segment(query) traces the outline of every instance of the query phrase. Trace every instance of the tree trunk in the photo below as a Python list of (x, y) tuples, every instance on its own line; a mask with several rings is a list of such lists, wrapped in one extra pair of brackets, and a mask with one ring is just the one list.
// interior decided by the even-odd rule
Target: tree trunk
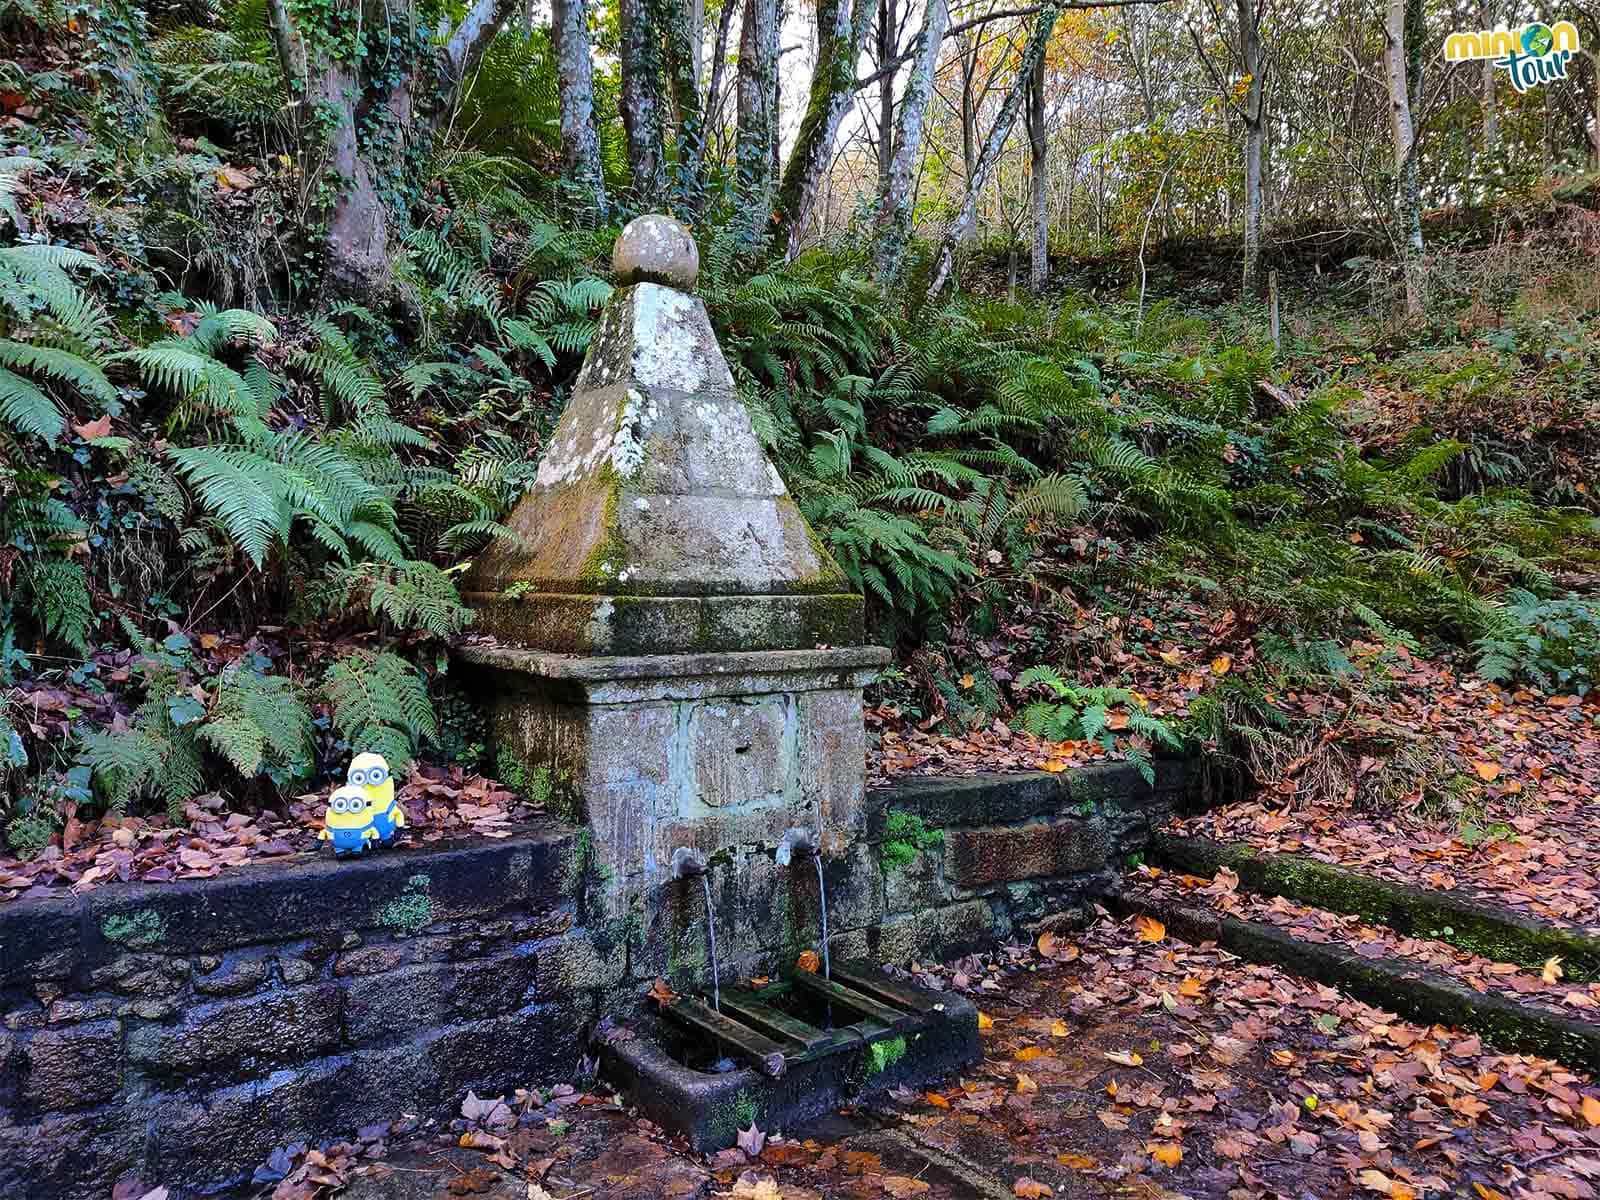
[(969, 50), (963, 41), (961, 65), (962, 69), (961, 117), (962, 123), (963, 182), (970, 182), (976, 172), (978, 151), (977, 108), (975, 93), (975, 82), (978, 64), (976, 48)]
[(956, 217), (941, 244), (933, 278), (928, 289), (928, 299), (936, 299), (950, 280), (955, 248), (972, 223), (981, 189), (999, 157), (1020, 108), (1037, 64), (1042, 58), (1057, 19), (1064, 6), (1064, 0), (1045, 0), (1023, 52), (1016, 76), (985, 141)]
[(1590, 49), (1582, 52), (1588, 59), (1590, 66), (1590, 97), (1593, 109), (1592, 120), (1588, 130), (1591, 170), (1600, 171), (1600, 49)]
[(776, 100), (778, 31), (778, 0), (746, 0), (738, 60), (736, 160), (739, 190), (744, 202), (750, 239), (759, 238), (770, 228), (774, 177), (774, 146), (778, 138)]
[(858, 52), (875, 8), (869, 0), (830, 0), (819, 5), (819, 60), (813, 77), (808, 105), (778, 191), (778, 228), (788, 260), (796, 256), (824, 172), (830, 160), (839, 124), (854, 98)]
[(877, 278), (887, 288), (897, 275), (911, 228), (911, 186), (913, 173), (921, 157), (928, 109), (932, 96), (940, 48), (949, 19), (948, 0), (928, 0), (907, 86), (900, 107), (887, 183), (879, 201), (873, 256)]
[(1261, 0), (1236, 0), (1236, 13), (1240, 31), (1240, 43), (1243, 70), (1250, 81), (1244, 101), (1245, 153), (1244, 252), (1242, 290), (1249, 297), (1257, 290), (1263, 219), (1263, 151), (1265, 131), (1263, 116), (1264, 87), (1260, 33)]
[(1042, 54), (1034, 67), (1030, 80), (1028, 104), (1028, 128), (1030, 144), (1030, 177), (1033, 221), (1029, 287), (1033, 295), (1041, 294), (1048, 280), (1048, 190), (1045, 112), (1046, 59)]
[(692, 221), (698, 213), (701, 200), (699, 185), (705, 138), (704, 120), (699, 89), (697, 32), (694, 3), (689, 0), (659, 0), (662, 9), (660, 19), (666, 33), (666, 63), (677, 124), (677, 160), (675, 166), (674, 207)]
[[(705, 102), (703, 112), (707, 128), (707, 136), (721, 128), (724, 109), (722, 87), (726, 64), (728, 43), (732, 19), (739, 6), (736, 0), (724, 0), (718, 19), (718, 25), (714, 43), (710, 77), (705, 93)], [(703, 153), (700, 165), (700, 176), (696, 184), (703, 196), (706, 182), (707, 160)]]
[(894, 120), (894, 88), (896, 72), (884, 69), (896, 56), (898, 49), (898, 34), (896, 18), (896, 0), (880, 0), (878, 9), (877, 52), (877, 64), (880, 69), (878, 107), (877, 151), (879, 175), (878, 194), (880, 198), (887, 193), (893, 154)]
[[(314, 219), (321, 224), (324, 299), (354, 297), (375, 305), (387, 301), (393, 283), (389, 244), (391, 217), (382, 194), (402, 181), (380, 163), (405, 164), (405, 149), (431, 132), (454, 111), (463, 82), (511, 11), (516, 0), (475, 0), (440, 46), (413, 50), (408, 57), (369, 64), (364, 45), (362, 0), (332, 0), (314, 42), (309, 44), (298, 27), (288, 0), (268, 0), (267, 24), (292, 94), (299, 98), (300, 124), (319, 141), (307, 149), (306, 191)], [(414, 12), (399, 11), (395, 22), (418, 20)]]
[(634, 199), (646, 209), (660, 204), (666, 193), (666, 176), (663, 147), (664, 137), (661, 37), (653, 0), (618, 0), (621, 71), (621, 106)]
[(594, 113), (591, 48), (588, 25), (589, 9), (587, 0), (552, 0), (552, 36), (557, 65), (560, 108), (560, 131), (563, 173), (580, 193), (582, 203), (597, 217), (605, 211), (606, 199)]
[[(1499, 138), (1499, 118), (1496, 93), (1497, 71), (1491, 59), (1484, 59), (1481, 65), (1482, 75), (1481, 79), (1480, 102), (1482, 113), (1483, 156), (1486, 163), (1497, 153)], [(1488, 30), (1494, 28), (1495, 5), (1488, 0), (1480, 5), (1480, 29)]]
[(1404, 277), (1406, 313), (1413, 316), (1421, 314), (1424, 307), (1422, 268), (1423, 242), (1421, 226), (1420, 192), (1416, 159), (1412, 104), (1413, 94), (1410, 69), (1414, 64), (1415, 52), (1409, 53), (1408, 36), (1412, 5), (1420, 6), (1420, 0), (1386, 0), (1383, 57), (1389, 99), (1391, 132), (1395, 173), (1395, 221)]

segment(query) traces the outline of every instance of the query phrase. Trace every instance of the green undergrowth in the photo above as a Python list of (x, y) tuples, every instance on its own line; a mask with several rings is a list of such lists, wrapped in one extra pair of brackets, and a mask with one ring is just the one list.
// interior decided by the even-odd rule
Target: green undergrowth
[[(358, 749), (494, 771), (481, 716), (450, 677), (447, 642), (471, 627), (459, 582), (532, 483), (611, 292), (608, 252), (626, 211), (580, 222), (548, 179), (555, 75), (547, 38), (504, 31), (436, 145), (414, 147), (389, 182), (395, 295), (336, 302), (316, 287), (302, 234), (319, 198), (298, 192), (294, 164), (305, 158), (258, 7), (152, 13), (149, 130), (129, 132), (126, 96), (7, 75), (39, 117), (13, 132), (23, 151), (0, 161), (0, 689), (67, 695), (63, 720), (46, 735), (0, 708), (0, 810), (12, 848), (36, 854), (75, 816), (166, 811), (176, 821), (207, 791), (246, 811), (323, 786)], [(1257, 303), (1055, 290), (1039, 300), (966, 295), (931, 305), (917, 286), (886, 292), (873, 281), (855, 228), (788, 263), (752, 244), (723, 195), (695, 220), (702, 295), (756, 433), (824, 547), (867, 601), (868, 635), (898, 651), (873, 699), (939, 735), (1020, 728), (1051, 742), (1091, 743), (1148, 771), (1157, 751), (1202, 748), (1261, 773), (1315, 731), (1287, 730), (1275, 696), (1388, 686), (1386, 654), (1444, 655), (1505, 683), (1584, 694), (1600, 669), (1600, 537), (1593, 486), (1600, 353), (1589, 285), (1550, 268), (1475, 280), (1463, 266), (1428, 321), (1397, 331), (1311, 295), (1274, 350)], [(1178, 720), (1160, 714), (1109, 647), (1162, 627), (1181, 604), (1227, 623), (1189, 638), (1196, 653), (1252, 655)], [(567, 787), (500, 759), (505, 781), (573, 815)], [(1385, 744), (1407, 780), (1431, 777), (1427, 746)], [(884, 843), (885, 867), (902, 869), (930, 835), (919, 827)], [(608, 177), (622, 169), (615, 137), (602, 145)], [(248, 188), (225, 182), (238, 163), (253, 171)]]

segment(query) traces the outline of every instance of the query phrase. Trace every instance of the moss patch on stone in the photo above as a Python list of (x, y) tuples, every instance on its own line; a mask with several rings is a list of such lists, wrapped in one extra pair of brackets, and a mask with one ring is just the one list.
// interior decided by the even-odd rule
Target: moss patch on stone
[(907, 1051), (907, 1043), (904, 1036), (897, 1036), (893, 1038), (873, 1043), (870, 1048), (870, 1059), (869, 1070), (872, 1075), (880, 1074), (903, 1059)]
[(903, 870), (913, 862), (921, 851), (942, 844), (945, 836), (941, 830), (929, 828), (919, 814), (899, 809), (891, 809), (885, 817), (885, 838), (880, 848), (880, 862), (885, 873)]
[(618, 514), (620, 499), (620, 485), (607, 467), (601, 474), (603, 484), (607, 487), (602, 518), (602, 536), (585, 560), (578, 574), (578, 581), (600, 593), (607, 592), (617, 584), (618, 577), (625, 568), (629, 549), (621, 535)]
[(707, 1132), (721, 1144), (732, 1144), (739, 1130), (746, 1129), (755, 1124), (759, 1116), (759, 1106), (755, 1097), (746, 1089), (741, 1089), (736, 1096), (713, 1112), (709, 1117)]
[(167, 929), (165, 919), (153, 909), (145, 908), (126, 914), (114, 914), (102, 920), (101, 931), (107, 940), (132, 948), (145, 948), (158, 944), (166, 937)]
[(428, 892), (432, 882), (427, 875), (419, 873), (410, 877), (402, 894), (384, 906), (377, 915), (378, 924), (402, 934), (414, 935), (434, 922), (433, 904)]
[(1486, 958), (1537, 970), (1552, 956), (1561, 956), (1566, 977), (1577, 982), (1600, 978), (1600, 940), (1532, 920), (1514, 912), (1452, 893), (1412, 887), (1296, 855), (1261, 853), (1248, 846), (1218, 844), (1208, 839), (1158, 835), (1152, 847), (1152, 860), (1193, 874), (1211, 876), (1223, 866), (1235, 872), (1245, 888), (1350, 915), (1392, 928), (1402, 934), (1439, 940)]

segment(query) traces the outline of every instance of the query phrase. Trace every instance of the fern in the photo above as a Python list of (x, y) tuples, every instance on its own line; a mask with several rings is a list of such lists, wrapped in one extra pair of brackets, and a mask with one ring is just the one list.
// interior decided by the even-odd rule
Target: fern
[(355, 752), (370, 751), (384, 755), (397, 773), (406, 773), (421, 740), (438, 738), (437, 721), (422, 677), (408, 662), (393, 653), (357, 650), (339, 659), (329, 668), (324, 681), (324, 692), (331, 706), (334, 727)]

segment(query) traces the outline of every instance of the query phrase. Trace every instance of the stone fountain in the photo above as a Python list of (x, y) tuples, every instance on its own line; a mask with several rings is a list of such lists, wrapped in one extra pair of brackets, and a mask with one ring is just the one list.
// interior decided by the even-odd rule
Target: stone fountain
[(490, 676), (494, 741), (530, 774), (543, 767), (592, 831), (597, 863), (615, 880), (617, 896), (649, 892), (669, 878), (672, 852), (682, 845), (710, 854), (777, 842), (791, 826), (818, 829), (824, 854), (838, 856), (862, 836), (864, 755), (860, 688), (889, 660), (887, 650), (863, 644), (863, 603), (809, 526), (758, 442), (703, 305), (691, 292), (699, 266), (695, 245), (681, 224), (649, 215), (630, 223), (614, 249), (615, 292), (532, 488), (506, 522), (517, 536), (496, 540), (471, 568), (463, 593), (494, 642), (466, 647), (463, 659)]
[[(492, 705), (492, 732), (502, 770), (548, 781), (569, 815), (588, 826), (606, 917), (626, 930), (627, 978), (704, 982), (713, 1004), (686, 997), (666, 1007), (674, 1027), (607, 1039), (609, 1069), (647, 1111), (704, 1145), (732, 1142), (726, 1107), (742, 1095), (758, 1114), (792, 1116), (838, 1103), (866, 1068), (884, 1086), (905, 1081), (917, 1060), (944, 1071), (976, 1053), (975, 1015), (967, 1001), (918, 991), (835, 955), (832, 976), (797, 980), (805, 1002), (780, 1009), (726, 981), (783, 969), (826, 933), (828, 903), (847, 909), (876, 888), (878, 869), (865, 849), (863, 687), (890, 658), (887, 649), (864, 644), (863, 603), (810, 527), (756, 437), (702, 302), (693, 295), (699, 256), (686, 228), (667, 216), (635, 219), (616, 242), (613, 265), (618, 284), (531, 489), (507, 521), (514, 535), (496, 540), (474, 563), (463, 589), (484, 634), (460, 651)], [(728, 1074), (705, 1070), (726, 1051), (747, 1065)], [(717, 988), (713, 945), (721, 941), (727, 961)], [(908, 1037), (927, 1049), (901, 1065)], [(628, 1017), (634, 992), (612, 1011)]]

